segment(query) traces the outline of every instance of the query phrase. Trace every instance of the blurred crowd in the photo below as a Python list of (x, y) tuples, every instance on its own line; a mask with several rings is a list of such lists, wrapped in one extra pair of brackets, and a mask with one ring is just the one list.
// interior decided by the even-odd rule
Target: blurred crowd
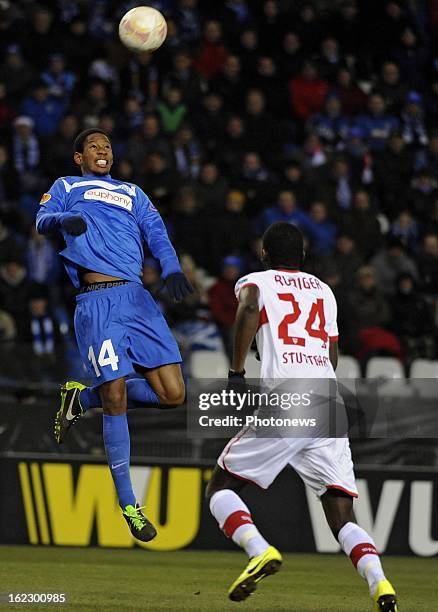
[(390, 354), (409, 364), (416, 357), (437, 358), (438, 284), (438, 0), (224, 0), (160, 0), (148, 2), (166, 15), (169, 34), (163, 47), (154, 53), (132, 54), (122, 47), (117, 35), (117, 23), (126, 11), (142, 2), (98, 0), (0, 1), (0, 341), (3, 358), (24, 346), (16, 376), (25, 360), (36, 378), (52, 376), (55, 366), (70, 374), (79, 368), (71, 323), (75, 296), (57, 255), (61, 243), (35, 234), (34, 220), (40, 197), (57, 177), (79, 173), (72, 160), (72, 143), (79, 130), (98, 125), (111, 135), (115, 159), (112, 177), (140, 184), (159, 209), (195, 291), (182, 305), (171, 304), (160, 291), (160, 265), (147, 254), (143, 280), (162, 307), (185, 353), (201, 348), (230, 350), (235, 309), (234, 282), (243, 274), (260, 269), (261, 234), (271, 223), (282, 219), (300, 226), (306, 238), (306, 270), (319, 276), (331, 286), (338, 300), (341, 352), (356, 355), (363, 364), (370, 355)]

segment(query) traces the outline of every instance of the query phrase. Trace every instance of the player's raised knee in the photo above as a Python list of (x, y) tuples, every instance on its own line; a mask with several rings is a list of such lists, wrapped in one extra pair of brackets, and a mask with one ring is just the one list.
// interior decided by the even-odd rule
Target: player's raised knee
[(115, 385), (104, 385), (99, 390), (102, 402), (102, 406), (105, 413), (111, 415), (115, 415), (124, 413), (127, 407), (126, 390), (124, 385), (119, 384)]
[(184, 403), (186, 394), (184, 382), (182, 381), (175, 381), (173, 384), (167, 385), (165, 389), (163, 389), (160, 395), (160, 399), (161, 403), (170, 407), (173, 406), (178, 406)]

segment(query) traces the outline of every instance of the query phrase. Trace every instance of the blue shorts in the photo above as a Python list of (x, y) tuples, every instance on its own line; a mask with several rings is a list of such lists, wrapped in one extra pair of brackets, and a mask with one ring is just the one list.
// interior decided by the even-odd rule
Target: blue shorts
[(151, 369), (167, 364), (181, 362), (181, 356), (176, 342), (164, 318), (150, 293), (139, 284), (132, 282), (127, 284), (105, 289), (100, 289), (78, 295), (74, 319), (75, 330), (80, 354), (94, 385), (98, 385), (134, 373), (136, 365)]

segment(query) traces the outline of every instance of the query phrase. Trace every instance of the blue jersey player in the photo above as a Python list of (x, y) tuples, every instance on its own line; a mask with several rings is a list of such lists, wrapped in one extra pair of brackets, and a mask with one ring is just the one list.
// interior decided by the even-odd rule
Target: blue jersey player
[[(89, 408), (103, 406), (103, 436), (107, 458), (123, 514), (133, 535), (143, 541), (150, 541), (157, 531), (143, 514), (134, 496), (130, 476), (130, 441), (126, 410), (137, 405), (174, 406), (182, 404), (186, 395), (180, 367), (181, 357), (176, 343), (152, 296), (142, 285), (143, 243), (147, 244), (151, 252), (160, 262), (165, 285), (170, 296), (177, 301), (193, 290), (182, 271), (160, 215), (145, 193), (136, 185), (113, 179), (110, 174), (113, 158), (111, 143), (106, 133), (98, 129), (90, 129), (79, 134), (74, 143), (74, 159), (83, 175), (58, 178), (42, 199), (36, 222), (37, 229), (42, 235), (60, 230), (67, 246), (60, 253), (70, 278), (78, 291), (74, 321), (79, 350), (94, 385), (88, 388), (72, 380), (61, 387), (61, 406), (56, 417), (55, 434), (59, 444), (71, 426)], [(136, 372), (144, 376), (126, 380), (127, 376)]]

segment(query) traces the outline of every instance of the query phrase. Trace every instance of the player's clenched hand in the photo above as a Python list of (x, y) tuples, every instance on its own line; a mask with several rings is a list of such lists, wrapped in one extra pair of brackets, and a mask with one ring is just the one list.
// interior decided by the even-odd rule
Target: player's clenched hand
[(66, 213), (61, 219), (60, 224), (62, 229), (69, 234), (76, 236), (83, 234), (87, 229), (87, 224), (85, 220), (81, 216), (70, 213)]
[(228, 372), (228, 379), (230, 380), (234, 379), (235, 380), (239, 380), (239, 379), (244, 381), (245, 379), (245, 370), (239, 372), (234, 370), (231, 370), (231, 368)]
[(187, 294), (192, 293), (194, 290), (191, 284), (186, 277), (183, 272), (176, 272), (171, 274), (164, 279), (164, 287), (167, 291), (168, 295), (175, 301), (178, 302), (182, 300)]
[(229, 369), (228, 375), (227, 392), (229, 392), (232, 390), (238, 393), (245, 393), (246, 391), (245, 370), (239, 372)]

